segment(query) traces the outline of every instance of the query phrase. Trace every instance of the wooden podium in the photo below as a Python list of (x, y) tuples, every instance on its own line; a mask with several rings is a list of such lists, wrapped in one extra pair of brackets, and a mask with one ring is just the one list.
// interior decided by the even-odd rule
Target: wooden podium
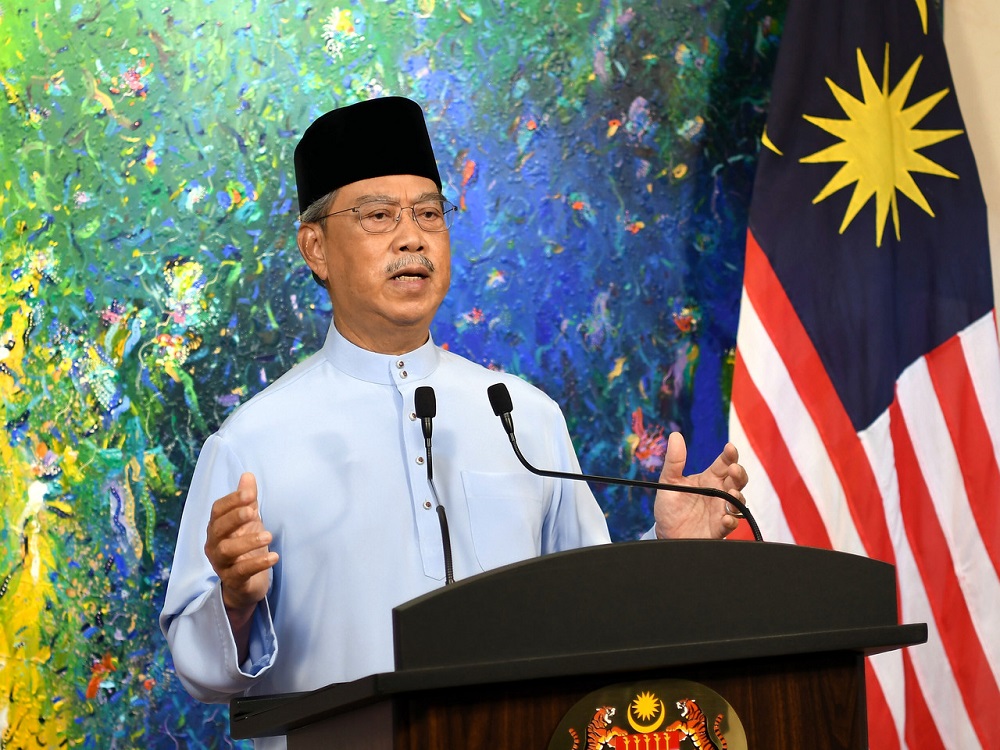
[(545, 748), (566, 712), (588, 693), (610, 684), (676, 677), (701, 683), (725, 698), (741, 720), (749, 747), (776, 750), (860, 750), (868, 747), (863, 656), (925, 642), (926, 624), (898, 625), (894, 567), (864, 557), (779, 543), (690, 541), (620, 543), (548, 555), (475, 576), (402, 605), (393, 610), (396, 670), (302, 694), (236, 699), (231, 703), (231, 731), (234, 739), (287, 734), (288, 748), (445, 749), (455, 750)]

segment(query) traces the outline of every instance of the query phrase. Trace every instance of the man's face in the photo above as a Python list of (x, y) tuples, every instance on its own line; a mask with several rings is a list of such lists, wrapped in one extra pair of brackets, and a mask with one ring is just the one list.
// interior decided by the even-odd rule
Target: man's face
[[(326, 280), (333, 306), (336, 328), (352, 343), (372, 351), (397, 354), (413, 350), (426, 342), (430, 324), (450, 285), (450, 232), (428, 232), (418, 227), (410, 210), (404, 210), (397, 225), (387, 234), (371, 234), (362, 228), (357, 214), (350, 211), (326, 218), (323, 222), (300, 225), (298, 237), (300, 251), (315, 274)], [(410, 175), (396, 175), (359, 181), (340, 188), (326, 212), (331, 213), (356, 206), (370, 200), (394, 201), (405, 207), (423, 201), (440, 199), (440, 191), (431, 179)]]

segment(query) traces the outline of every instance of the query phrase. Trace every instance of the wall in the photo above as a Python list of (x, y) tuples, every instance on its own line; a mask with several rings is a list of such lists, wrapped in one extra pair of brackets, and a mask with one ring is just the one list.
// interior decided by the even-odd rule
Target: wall
[(995, 74), (1000, 67), (1000, 45), (996, 42), (1000, 34), (1000, 11), (995, 0), (948, 0), (945, 4), (944, 35), (956, 88), (971, 142), (976, 156), (981, 180), (988, 207), (993, 264), (994, 293), (1000, 300), (1000, 99), (997, 95)]

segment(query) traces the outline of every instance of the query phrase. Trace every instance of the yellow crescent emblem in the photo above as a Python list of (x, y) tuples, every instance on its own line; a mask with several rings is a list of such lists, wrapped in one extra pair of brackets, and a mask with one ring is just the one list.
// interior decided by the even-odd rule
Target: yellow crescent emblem
[(766, 147), (771, 150), (775, 153), (780, 156), (784, 155), (780, 149), (773, 143), (768, 134), (765, 125), (761, 138), (762, 144)]
[(645, 725), (639, 724), (633, 716), (632, 706), (630, 705), (626, 713), (628, 721), (633, 730), (641, 734), (649, 734), (655, 732), (663, 722), (666, 716), (665, 710), (665, 706), (662, 699), (657, 699), (658, 709), (655, 713), (656, 718), (651, 724)]

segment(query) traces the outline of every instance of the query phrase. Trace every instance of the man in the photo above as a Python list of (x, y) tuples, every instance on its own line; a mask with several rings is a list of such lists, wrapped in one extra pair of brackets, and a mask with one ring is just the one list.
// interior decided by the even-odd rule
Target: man
[[(429, 385), (437, 392), (434, 483), (448, 516), (458, 579), (544, 553), (611, 541), (603, 514), (585, 483), (539, 478), (520, 467), (487, 398), (487, 387), (500, 380), (510, 389), (520, 423), (531, 426), (518, 440), (523, 451), (537, 465), (576, 473), (579, 467), (562, 414), (553, 400), (516, 377), (488, 370), (434, 346), (428, 328), (450, 285), (449, 225), (453, 207), (446, 203), (421, 108), (410, 100), (387, 97), (332, 111), (308, 127), (294, 155), (301, 213), (297, 247), (315, 276), (328, 290), (335, 314), (324, 348), (238, 409), (205, 444), (193, 477), (181, 524), (161, 623), (182, 682), (199, 700), (226, 701), (234, 696), (307, 690), (393, 668), (391, 607), (443, 585), (444, 555), (413, 395), (418, 386)], [(659, 492), (650, 537), (723, 537), (739, 523), (723, 500)], [(671, 435), (661, 481), (723, 488), (738, 498), (747, 478), (732, 444), (700, 476), (682, 477), (686, 451), (680, 435)]]

